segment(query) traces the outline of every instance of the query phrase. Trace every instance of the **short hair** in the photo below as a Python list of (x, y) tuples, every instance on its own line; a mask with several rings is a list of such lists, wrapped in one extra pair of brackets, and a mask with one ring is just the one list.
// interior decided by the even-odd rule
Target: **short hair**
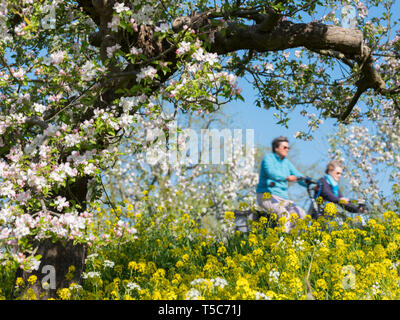
[(272, 141), (272, 152), (275, 153), (275, 148), (278, 148), (281, 142), (289, 142), (286, 136), (280, 136), (276, 138)]
[(327, 175), (329, 171), (334, 170), (334, 169), (339, 167), (343, 169), (343, 167), (342, 163), (338, 160), (330, 160), (332, 161), (328, 162), (325, 172)]

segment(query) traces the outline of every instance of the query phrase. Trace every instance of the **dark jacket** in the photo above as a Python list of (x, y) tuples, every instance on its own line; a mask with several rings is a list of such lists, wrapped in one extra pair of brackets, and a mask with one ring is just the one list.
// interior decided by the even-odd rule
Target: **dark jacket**
[(332, 186), (329, 183), (325, 177), (323, 177), (319, 179), (320, 185), (320, 189), (319, 196), (321, 196), (324, 200), (328, 202), (332, 202), (338, 204), (339, 202), (339, 200), (342, 196), (341, 192), (339, 190), (339, 196), (337, 196), (334, 194)]
[[(339, 204), (339, 200), (342, 196), (341, 192), (339, 190), (339, 197), (334, 194), (332, 186), (329, 183), (325, 177), (323, 177), (319, 179), (319, 186), (320, 190), (318, 191), (316, 195), (322, 197), (325, 201), (326, 202), (331, 202), (337, 204)], [(340, 204), (345, 210), (352, 213), (356, 213), (359, 212), (359, 207), (351, 203), (348, 204)]]

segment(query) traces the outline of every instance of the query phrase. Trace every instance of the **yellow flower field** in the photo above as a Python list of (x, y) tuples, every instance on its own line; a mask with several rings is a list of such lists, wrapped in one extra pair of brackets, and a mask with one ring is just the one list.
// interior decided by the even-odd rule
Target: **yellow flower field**
[[(296, 228), (289, 233), (284, 232), (284, 219), (279, 220), (273, 229), (268, 218), (262, 217), (259, 222), (253, 222), (249, 235), (233, 231), (234, 212), (227, 212), (221, 224), (228, 231), (224, 234), (215, 235), (202, 225), (202, 219), (196, 219), (189, 214), (177, 215), (165, 210), (158, 210), (154, 215), (135, 214), (128, 203), (126, 208), (119, 207), (119, 217), (123, 216), (133, 222), (137, 232), (131, 241), (94, 247), (90, 248), (82, 285), (74, 284), (58, 291), (58, 299), (257, 299), (400, 299), (399, 253), (400, 241), (400, 215), (391, 211), (385, 212), (380, 219), (371, 219), (363, 226), (359, 217), (339, 223), (334, 218), (336, 211), (328, 206), (327, 218), (297, 220)], [(11, 274), (11, 266), (2, 266), (2, 299), (8, 298), (10, 286), (24, 287), (23, 279), (6, 278), (7, 271)], [(99, 213), (108, 222), (102, 225), (112, 227), (118, 220), (104, 209)], [(31, 277), (29, 281), (37, 280)]]

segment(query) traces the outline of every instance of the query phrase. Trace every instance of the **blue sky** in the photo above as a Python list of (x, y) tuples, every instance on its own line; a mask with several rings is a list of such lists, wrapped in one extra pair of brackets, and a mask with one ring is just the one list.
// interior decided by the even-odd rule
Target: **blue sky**
[(303, 131), (308, 132), (307, 119), (300, 115), (299, 109), (290, 114), (290, 120), (287, 128), (282, 125), (276, 124), (277, 120), (274, 116), (275, 109), (268, 110), (255, 106), (254, 99), (256, 92), (249, 84), (242, 80), (240, 84), (245, 102), (239, 101), (232, 102), (222, 109), (232, 118), (232, 126), (238, 125), (243, 129), (254, 129), (255, 143), (261, 145), (270, 146), (272, 140), (276, 137), (282, 135), (287, 136), (291, 145), (297, 149), (296, 155), (299, 161), (305, 164), (311, 165), (318, 162), (325, 162), (328, 158), (328, 152), (329, 146), (326, 136), (335, 132), (334, 127), (335, 121), (331, 119), (325, 121), (314, 133), (312, 142), (294, 138), (294, 134), (298, 131)]

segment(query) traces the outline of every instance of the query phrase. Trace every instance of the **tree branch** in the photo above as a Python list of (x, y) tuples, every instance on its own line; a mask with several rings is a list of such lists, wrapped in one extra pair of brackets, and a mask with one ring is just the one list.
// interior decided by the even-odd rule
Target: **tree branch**
[[(385, 83), (374, 66), (370, 48), (365, 45), (362, 30), (350, 29), (316, 22), (306, 23), (294, 23), (290, 21), (283, 21), (280, 14), (270, 8), (265, 15), (259, 8), (243, 8), (229, 12), (223, 12), (215, 8), (189, 16), (178, 17), (172, 23), (172, 31), (179, 32), (185, 25), (199, 34), (204, 34), (204, 27), (212, 28), (210, 34), (214, 34), (215, 40), (210, 43), (209, 51), (222, 55), (241, 50), (248, 50), (252, 52), (274, 52), (299, 47), (304, 47), (319, 54), (333, 57), (343, 62), (351, 68), (358, 64), (361, 70), (359, 79), (356, 83), (356, 92), (342, 114), (338, 115), (339, 120), (344, 121), (349, 115), (362, 94), (370, 88), (374, 89), (377, 93), (390, 94), (385, 88)], [(91, 6), (88, 0), (78, 0), (79, 5), (99, 24), (99, 33), (92, 36), (94, 42), (103, 47), (103, 43), (109, 34), (106, 24), (111, 19), (114, 0), (93, 0)], [(148, 27), (131, 36), (138, 40), (146, 38), (144, 42), (138, 42), (148, 57), (149, 62), (155, 57), (162, 57), (171, 61), (175, 58), (171, 43), (159, 41), (153, 35), (152, 27)], [(139, 70), (139, 65), (120, 73), (115, 73), (112, 78), (117, 82), (112, 84), (112, 91), (128, 81), (130, 85), (135, 82), (135, 75)], [(229, 20), (226, 28), (219, 25), (214, 27), (210, 20), (221, 17), (242, 17), (254, 20), (256, 25), (245, 25)], [(122, 40), (119, 35), (115, 35), (115, 41), (123, 46)], [(162, 81), (175, 72), (173, 69), (170, 74), (163, 77)], [(398, 88), (391, 91), (396, 93)]]
[(343, 54), (339, 52), (332, 50), (324, 50), (316, 49), (315, 52), (321, 55), (329, 56), (337, 59), (342, 61), (343, 62), (351, 68), (352, 68), (355, 66), (354, 62), (349, 59)]

